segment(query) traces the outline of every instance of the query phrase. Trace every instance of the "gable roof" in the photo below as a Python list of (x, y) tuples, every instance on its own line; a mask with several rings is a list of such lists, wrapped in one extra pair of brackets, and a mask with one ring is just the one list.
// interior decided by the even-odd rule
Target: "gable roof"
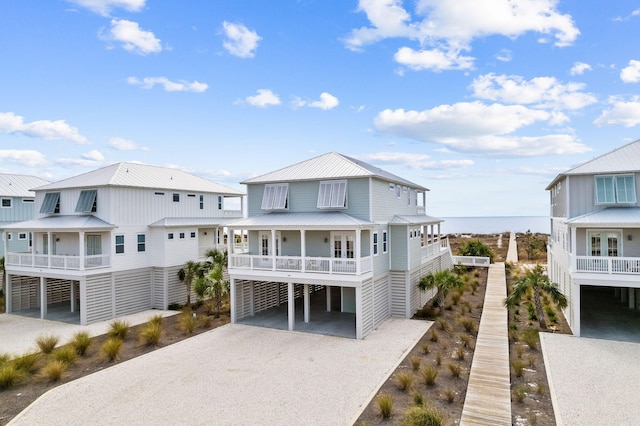
[(0, 196), (34, 198), (35, 194), (32, 189), (49, 183), (48, 181), (35, 176), (8, 174), (0, 174)]
[(334, 152), (330, 152), (295, 164), (269, 173), (246, 180), (240, 183), (247, 184), (272, 183), (283, 182), (352, 178), (357, 177), (374, 177), (418, 189), (428, 191), (428, 189), (384, 170), (359, 160)]
[(134, 187), (214, 193), (229, 195), (243, 195), (242, 192), (200, 177), (187, 173), (179, 169), (125, 162), (120, 162), (108, 166), (37, 188), (39, 190), (54, 190), (70, 188), (92, 188), (106, 186)]
[(614, 173), (627, 173), (640, 171), (640, 140), (636, 140), (593, 159), (577, 166), (565, 172), (558, 175), (546, 188), (548, 190), (559, 180), (563, 177), (569, 175), (584, 175)]

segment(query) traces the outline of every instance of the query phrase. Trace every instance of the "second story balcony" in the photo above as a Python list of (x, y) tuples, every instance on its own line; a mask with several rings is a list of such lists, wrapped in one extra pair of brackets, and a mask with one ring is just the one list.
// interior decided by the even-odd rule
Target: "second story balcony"
[(629, 275), (640, 275), (640, 257), (614, 257), (592, 256), (576, 256), (576, 263), (575, 272), (581, 273), (585, 273)]
[(294, 272), (337, 275), (358, 275), (370, 272), (372, 271), (372, 260), (371, 256), (359, 258), (343, 258), (288, 256), (268, 256), (245, 254), (233, 254), (229, 256), (229, 267), (233, 268), (265, 271)]
[(5, 261), (5, 265), (21, 268), (46, 268), (64, 270), (79, 271), (97, 269), (110, 267), (111, 263), (110, 255), (94, 255), (81, 257), (77, 255), (53, 255), (37, 254), (28, 252), (26, 253), (8, 253)]

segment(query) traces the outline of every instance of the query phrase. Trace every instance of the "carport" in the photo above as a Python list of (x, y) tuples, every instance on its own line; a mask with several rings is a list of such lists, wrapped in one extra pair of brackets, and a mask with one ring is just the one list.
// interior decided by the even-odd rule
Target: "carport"
[(8, 306), (8, 313), (16, 314), (30, 317), (76, 324), (80, 323), (79, 281), (75, 280), (8, 274), (7, 288)]
[(637, 296), (640, 296), (640, 289), (600, 286), (592, 286), (582, 285), (580, 297), (580, 336), (585, 337), (634, 342), (640, 342), (640, 301)]

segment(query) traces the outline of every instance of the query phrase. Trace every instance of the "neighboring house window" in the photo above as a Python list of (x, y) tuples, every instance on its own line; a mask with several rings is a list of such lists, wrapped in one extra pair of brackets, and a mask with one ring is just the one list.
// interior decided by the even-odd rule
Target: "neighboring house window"
[(411, 201), (412, 199), (411, 194), (412, 196), (412, 191), (410, 188), (407, 192), (408, 196), (407, 200), (408, 202), (408, 206), (411, 206)]
[(317, 208), (343, 208), (347, 207), (347, 180), (342, 180), (340, 181), (328, 181), (320, 182), (317, 204)]
[(377, 255), (378, 253), (378, 233), (376, 232), (374, 233), (373, 234), (373, 255)]
[(53, 192), (51, 193), (46, 193), (39, 213), (45, 214), (60, 213), (60, 192)]
[(201, 210), (204, 209), (204, 197), (203, 195), (199, 195), (199, 207)]
[(195, 198), (196, 195), (194, 194), (187, 194), (188, 197)]
[(18, 235), (18, 239), (21, 240), (26, 240), (27, 236), (27, 234), (25, 233), (19, 233)]
[(11, 208), (12, 206), (12, 199), (10, 198), (2, 198), (1, 203), (1, 207), (4, 208)]
[(172, 233), (168, 233), (168, 239), (170, 240), (174, 239), (174, 234)]
[(223, 208), (223, 198), (220, 194), (217, 198), (218, 210), (222, 210)]
[(97, 212), (97, 190), (83, 190), (80, 194), (75, 210), (76, 213), (80, 213)]
[(387, 253), (387, 244), (388, 246), (387, 240), (388, 238), (387, 231), (383, 231), (382, 237), (383, 253)]
[(124, 235), (116, 235), (115, 238), (115, 253), (117, 254), (121, 254), (125, 252), (124, 239)]
[(191, 232), (190, 235), (191, 238), (196, 238), (196, 232)]
[(7, 233), (7, 240), (10, 241), (12, 240), (12, 233)]
[(180, 194), (178, 193), (173, 193), (173, 202), (179, 202), (180, 200)]
[(389, 183), (389, 190), (393, 191), (394, 189), (395, 191), (395, 185), (393, 183)]
[(626, 204), (635, 203), (636, 201), (635, 179), (633, 175), (620, 175), (616, 176), (595, 176), (596, 190), (596, 204)]
[(186, 238), (185, 237), (185, 233), (184, 232), (180, 232), (179, 234), (179, 238), (182, 239)]
[(286, 183), (284, 184), (266, 184), (264, 190), (261, 209), (268, 210), (288, 209), (288, 184)]
[(156, 195), (163, 196), (166, 194), (163, 192), (155, 192), (154, 194)]
[(35, 199), (31, 198), (23, 198), (22, 201), (24, 203), (34, 203), (35, 201)]
[(402, 197), (401, 196), (402, 189), (400, 185), (399, 184), (396, 188), (396, 195), (398, 199)]
[(146, 235), (144, 234), (138, 234), (137, 237), (137, 251), (140, 252), (145, 252), (146, 250)]

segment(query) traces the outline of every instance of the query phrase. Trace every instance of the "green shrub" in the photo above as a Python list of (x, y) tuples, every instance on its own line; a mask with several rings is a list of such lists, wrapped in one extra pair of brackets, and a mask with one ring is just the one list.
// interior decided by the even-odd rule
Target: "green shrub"
[(376, 398), (376, 400), (380, 414), (383, 419), (387, 419), (391, 417), (393, 408), (394, 400), (390, 394), (386, 393), (380, 393)]
[(116, 337), (111, 337), (103, 343), (102, 348), (101, 346), (102, 353), (106, 356), (109, 361), (118, 361), (120, 352), (123, 342), (122, 340)]
[(59, 381), (62, 377), (63, 373), (66, 371), (68, 364), (64, 361), (53, 359), (48, 362), (40, 371), (40, 376), (47, 380), (51, 382)]
[(527, 305), (528, 315), (529, 320), (534, 321), (535, 321), (538, 319), (536, 313), (535, 307), (532, 303), (528, 303)]
[(435, 383), (438, 373), (437, 369), (432, 366), (427, 365), (420, 370), (420, 373), (424, 381), (427, 386), (433, 386)]
[(50, 335), (44, 335), (38, 336), (36, 340), (36, 344), (42, 353), (47, 354), (51, 353), (58, 343), (59, 339), (57, 336), (49, 334)]
[(90, 335), (86, 332), (76, 332), (73, 336), (71, 341), (69, 343), (76, 353), (81, 356), (85, 356), (89, 347), (91, 346), (92, 342)]
[(461, 366), (458, 364), (453, 363), (449, 363), (447, 366), (452, 376), (452, 377), (459, 378), (462, 370)]
[(11, 360), (11, 356), (9, 354), (5, 353), (0, 353), (0, 367)]
[(396, 384), (400, 390), (406, 391), (411, 388), (412, 384), (413, 384), (414, 376), (412, 372), (404, 370), (397, 373), (396, 376)]
[(421, 357), (415, 356), (411, 356), (410, 358), (410, 362), (413, 370), (416, 371), (418, 371), (420, 367), (422, 359)]
[(212, 325), (212, 321), (213, 321), (211, 317), (207, 315), (204, 315), (197, 317), (197, 326), (201, 328), (210, 328)]
[(161, 323), (157, 322), (151, 322), (151, 321), (143, 325), (138, 334), (138, 339), (140, 343), (146, 346), (157, 346), (162, 334), (162, 328)]
[(8, 389), (15, 386), (25, 377), (25, 372), (17, 368), (14, 364), (10, 363), (6, 363), (0, 366), (0, 389)]
[(36, 371), (36, 364), (40, 357), (40, 354), (36, 352), (26, 353), (19, 357), (14, 358), (11, 363), (14, 367), (26, 374), (30, 374)]
[(117, 338), (124, 341), (130, 329), (130, 324), (125, 320), (114, 320), (110, 325), (110, 327), (107, 333), (108, 337)]
[(531, 349), (536, 350), (539, 340), (539, 333), (537, 329), (533, 328), (526, 328), (521, 334), (521, 340), (527, 344)]
[(434, 408), (428, 407), (421, 407), (417, 406), (410, 408), (406, 411), (402, 421), (402, 426), (440, 426), (444, 424), (444, 416), (441, 412)]
[(77, 356), (76, 350), (70, 346), (66, 346), (66, 347), (55, 350), (52, 354), (53, 359), (63, 362), (69, 365), (73, 363)]

